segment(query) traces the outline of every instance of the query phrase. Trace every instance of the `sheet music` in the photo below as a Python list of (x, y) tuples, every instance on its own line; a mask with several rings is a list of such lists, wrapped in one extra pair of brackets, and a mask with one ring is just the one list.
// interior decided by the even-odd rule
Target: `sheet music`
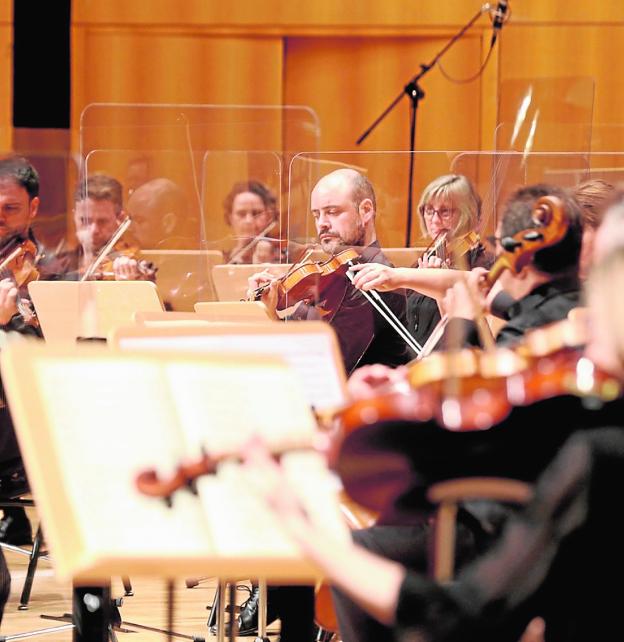
[(307, 404), (298, 382), (292, 379), (279, 363), (259, 365), (223, 361), (215, 364), (201, 363), (173, 363), (166, 365), (166, 371), (188, 447), (193, 448), (200, 444), (212, 455), (237, 452), (254, 434), (260, 435), (270, 448), (288, 448), (296, 445), (311, 444), (316, 430), (315, 418), (307, 409)]
[[(76, 350), (29, 345), (10, 346), (2, 356), (3, 373), (17, 403), (16, 426), (30, 454), (26, 461), (32, 468), (33, 489), (48, 529), (48, 540), (57, 568), (65, 577), (76, 574), (101, 580), (130, 566), (139, 573), (164, 574), (204, 564), (238, 574), (255, 569), (254, 575), (306, 578), (318, 576), (318, 570), (300, 554), (283, 525), (267, 519), (265, 498), (257, 493), (261, 487), (235, 459), (221, 461), (216, 474), (202, 476), (198, 481), (198, 496), (185, 489), (175, 491), (171, 509), (163, 499), (141, 495), (136, 486), (137, 474), (153, 467), (166, 481), (182, 462), (192, 462), (207, 445), (213, 455), (235, 451), (255, 432), (278, 450), (311, 444), (317, 426), (297, 380), (279, 359), (254, 361), (217, 357), (198, 359), (177, 356), (170, 359), (138, 355), (115, 357), (104, 348)], [(289, 485), (300, 486), (313, 514), (336, 533), (336, 537), (348, 537), (336, 501), (336, 490), (322, 456), (309, 450), (304, 451), (290, 451), (282, 457)]]
[[(139, 494), (134, 481), (139, 471), (154, 467), (167, 477), (185, 454), (183, 437), (165, 373), (151, 363), (138, 361), (69, 361), (55, 359), (42, 361), (37, 370), (41, 398), (52, 425), (60, 473), (64, 478), (64, 487), (84, 529), (83, 538), (88, 551), (106, 551), (113, 555), (148, 556), (166, 551), (171, 554), (210, 554), (210, 533), (204, 518), (182, 497), (176, 497), (173, 508), (168, 510), (164, 502)], [(137, 537), (137, 533), (149, 533), (149, 537)]]
[[(296, 559), (300, 557), (299, 549), (281, 522), (268, 518), (266, 506), (258, 490), (263, 481), (253, 478), (250, 472), (236, 462), (227, 462), (220, 467), (217, 475), (201, 480), (198, 491), (209, 521), (212, 538), (218, 550), (224, 554), (235, 557), (288, 557)], [(348, 529), (340, 514), (337, 499), (337, 486), (333, 484), (323, 459), (319, 454), (311, 451), (295, 451), (282, 456), (282, 465), (288, 485), (297, 488), (304, 498), (305, 510), (312, 518), (323, 524), (336, 541), (347, 541), (351, 538)]]
[(341, 380), (335, 366), (330, 337), (324, 334), (299, 332), (291, 334), (283, 333), (214, 333), (191, 336), (166, 336), (124, 337), (120, 339), (120, 346), (125, 349), (156, 349), (187, 350), (193, 353), (204, 353), (227, 352), (247, 354), (263, 354), (281, 356), (286, 362), (297, 373), (309, 404), (319, 410), (331, 409), (343, 406), (346, 402), (346, 394)]

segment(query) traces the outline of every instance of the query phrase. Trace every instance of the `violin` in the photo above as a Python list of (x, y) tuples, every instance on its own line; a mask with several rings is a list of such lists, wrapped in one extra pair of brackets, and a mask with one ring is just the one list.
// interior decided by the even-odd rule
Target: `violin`
[[(36, 266), (39, 257), (37, 247), (31, 239), (25, 239), (17, 235), (8, 240), (0, 251), (0, 279), (8, 278), (12, 280), (18, 289), (22, 290), (32, 281), (39, 280), (40, 274)], [(35, 311), (29, 298), (18, 296), (16, 304), (18, 311), (25, 323), (36, 328), (39, 324)]]
[(15, 236), (7, 242), (1, 251), (2, 257), (0, 260), (0, 276), (3, 278), (12, 278), (18, 289), (39, 278), (39, 272), (36, 267), (38, 252), (36, 245), (32, 240)]
[[(533, 448), (543, 454), (569, 435), (574, 426), (608, 425), (622, 415), (622, 383), (610, 374), (598, 368), (579, 350), (565, 348), (548, 356), (535, 358), (527, 368), (509, 376), (494, 377), (470, 376), (460, 380), (450, 396), (439, 382), (402, 393), (395, 392), (354, 404), (343, 416), (344, 434), (335, 464), (346, 491), (356, 502), (378, 512), (397, 511), (399, 515), (407, 508), (404, 502), (417, 501), (418, 493), (434, 481), (457, 476), (510, 474), (508, 468), (514, 466), (518, 475), (531, 475), (530, 470), (540, 470), (539, 461), (532, 454), (531, 440), (540, 440)], [(480, 437), (491, 431), (491, 436)]]
[[(215, 455), (209, 454), (205, 451), (195, 460), (189, 460), (178, 464), (173, 473), (167, 478), (162, 476), (154, 469), (147, 469), (139, 473), (135, 479), (136, 488), (140, 493), (150, 497), (165, 499), (169, 503), (175, 492), (184, 489), (188, 489), (195, 493), (195, 483), (198, 478), (205, 475), (216, 475), (219, 465), (226, 461), (242, 461), (238, 455), (231, 453), (226, 453)], [(277, 459), (288, 452), (310, 450), (310, 444), (290, 444), (281, 449), (274, 449), (273, 456)]]
[[(120, 256), (126, 256), (133, 259), (139, 254), (140, 248), (128, 247), (123, 249), (114, 251), (114, 254), (110, 255), (100, 264), (99, 269), (91, 274), (90, 280), (115, 280), (117, 277), (114, 271), (114, 260)], [(142, 280), (155, 280), (158, 269), (153, 263), (141, 258), (137, 260), (136, 268)]]
[[(114, 259), (120, 256), (126, 256), (133, 259), (139, 254), (140, 247), (130, 245), (120, 238), (124, 235), (132, 221), (128, 216), (118, 227), (113, 235), (100, 251), (93, 261), (86, 268), (80, 280), (82, 281), (91, 280), (115, 280), (116, 276), (113, 267)], [(143, 279), (148, 280), (155, 280), (157, 268), (150, 262), (143, 260), (139, 260), (136, 267)]]
[[(500, 241), (503, 250), (497, 257), (495, 262), (484, 277), (483, 284), (483, 289), (489, 291), (504, 271), (509, 270), (517, 274), (531, 261), (537, 251), (557, 244), (564, 238), (568, 228), (568, 221), (559, 198), (552, 196), (544, 196), (539, 198), (532, 212), (532, 219), (536, 227), (521, 230), (512, 236), (503, 237)], [(441, 339), (450, 319), (448, 315), (444, 315), (423, 346), (418, 357), (421, 359), (430, 355)], [(481, 327), (485, 322), (481, 320)]]
[[(283, 276), (277, 279), (278, 296), (277, 309), (282, 310), (296, 302), (302, 300), (318, 301), (322, 297), (322, 293), (334, 280), (336, 276), (345, 274), (352, 261), (359, 259), (359, 254), (354, 248), (349, 248), (323, 262), (313, 261), (306, 262), (294, 267)], [(259, 287), (252, 294), (251, 300), (259, 300), (263, 292), (270, 288), (270, 283)]]
[(435, 238), (422, 255), (421, 258), (425, 260), (433, 256), (440, 258), (444, 264), (456, 263), (470, 251), (479, 246), (480, 242), (480, 237), (477, 232), (471, 231), (463, 235), (450, 238), (448, 231), (441, 231)]

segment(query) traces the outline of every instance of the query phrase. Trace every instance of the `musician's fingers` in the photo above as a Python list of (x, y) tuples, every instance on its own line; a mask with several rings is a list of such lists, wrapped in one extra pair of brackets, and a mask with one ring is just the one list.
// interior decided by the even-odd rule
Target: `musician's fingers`
[(6, 279), (0, 282), (0, 325), (6, 325), (17, 312), (17, 302), (18, 290), (15, 285), (11, 280)]
[(419, 267), (435, 268), (439, 268), (443, 266), (444, 262), (441, 258), (434, 255), (429, 257), (423, 261), (423, 265)]
[(371, 270), (371, 264), (358, 264), (349, 267), (348, 270), (353, 276), (353, 284), (356, 288), (360, 288), (364, 280)]
[(252, 275), (248, 278), (248, 293), (247, 291), (248, 298), (253, 298), (255, 294), (255, 290), (265, 285), (271, 281), (275, 279), (275, 276), (268, 271), (266, 269), (265, 271), (259, 272)]
[(354, 371), (349, 378), (347, 384), (347, 389), (350, 396), (353, 400), (366, 399), (375, 395), (380, 387), (390, 382), (393, 376), (391, 368), (382, 364), (373, 364), (368, 366), (364, 366)]
[(139, 276), (138, 265), (136, 260), (126, 256), (120, 256), (115, 259), (113, 263), (113, 270), (116, 280), (135, 280)]

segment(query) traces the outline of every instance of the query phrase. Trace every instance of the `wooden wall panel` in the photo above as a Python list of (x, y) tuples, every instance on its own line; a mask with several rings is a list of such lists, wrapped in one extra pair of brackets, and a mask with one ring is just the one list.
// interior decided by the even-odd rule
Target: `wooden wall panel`
[[(593, 138), (593, 151), (624, 150), (624, 119), (621, 107), (624, 100), (624, 79), (619, 71), (619, 62), (624, 56), (624, 25), (609, 25), (591, 26), (556, 24), (540, 26), (524, 26), (512, 25), (505, 32), (502, 41), (500, 64), (502, 81), (515, 78), (537, 79), (587, 77), (594, 79)], [(566, 141), (553, 140), (553, 148), (565, 149)]]
[[(406, 98), (359, 149), (354, 140), (401, 90), (402, 85), (478, 10), (478, 4), (462, 0), (429, 3), (398, 0), (276, 0), (224, 2), (217, 0), (153, 0), (145, 2), (73, 0), (73, 88), (72, 127), (73, 145), (77, 149), (79, 113), (90, 102), (301, 104), (311, 106), (321, 118), (321, 149), (405, 150), (408, 146), (408, 102)], [(500, 99), (519, 79), (557, 79), (585, 77), (594, 78), (593, 149), (624, 149), (624, 136), (620, 111), (624, 82), (614, 71), (624, 52), (624, 3), (617, 0), (571, 3), (567, 0), (510, 0), (511, 16), (500, 37), (499, 43), (481, 79), (469, 84), (452, 84), (434, 68), (422, 83), (426, 96), (418, 112), (416, 149), (493, 149)], [(491, 31), (489, 20), (484, 15), (443, 60), (446, 71), (462, 78), (472, 73), (487, 53)], [(384, 186), (385, 226), (391, 239), (398, 238), (404, 225), (405, 167), (379, 177)], [(568, 140), (563, 129), (545, 128), (538, 142), (542, 149), (583, 148), (585, 139), (576, 130)], [(446, 159), (429, 155), (426, 167), (422, 162), (416, 166), (415, 193), (435, 174), (449, 169)], [(573, 97), (557, 117), (575, 123), (583, 105)], [(542, 121), (546, 112), (559, 109), (555, 102), (541, 105)]]
[[(429, 62), (446, 41), (441, 38), (289, 38), (286, 43), (285, 66), (285, 101), (290, 104), (308, 104), (318, 113), (321, 123), (321, 148), (327, 150), (356, 149), (355, 141), (363, 132), (402, 91), (404, 86), (419, 70), (420, 62)], [(417, 149), (473, 149), (479, 145), (480, 103), (479, 80), (470, 85), (456, 85), (444, 80), (438, 68), (433, 68), (420, 83), (426, 97), (420, 103), (417, 118)], [(407, 95), (359, 148), (363, 150), (409, 150), (409, 100)], [(460, 77), (467, 77), (480, 65), (481, 46), (479, 37), (470, 37), (460, 42), (445, 60), (445, 69)]]
[[(169, 25), (180, 24), (211, 25), (215, 28), (260, 28), (300, 33), (315, 28), (330, 30), (339, 28), (354, 29), (407, 29), (419, 27), (462, 25), (478, 10), (479, 3), (466, 0), (446, 0), (442, 2), (406, 2), (402, 0), (314, 0), (238, 0), (232, 3), (219, 0), (187, 0), (183, 3), (173, 0), (151, 0), (147, 2), (112, 0), (97, 3), (90, 0), (73, 0), (76, 22), (111, 23), (127, 24), (133, 23)], [(531, 23), (575, 23), (596, 24), (624, 21), (624, 4), (618, 0), (588, 0), (573, 2), (566, 0), (509, 0), (514, 22)]]
[(13, 76), (12, 65), (12, 44), (13, 40), (12, 27), (12, 0), (0, 0), (0, 151), (11, 149), (12, 105), (12, 80)]
[(282, 41), (277, 38), (242, 38), (226, 37), (204, 38), (192, 33), (169, 30), (155, 32), (142, 29), (85, 29), (74, 27), (73, 77), (74, 97), (72, 108), (72, 119), (75, 145), (77, 145), (77, 129), (82, 111), (91, 102), (115, 103), (276, 104), (282, 103)]

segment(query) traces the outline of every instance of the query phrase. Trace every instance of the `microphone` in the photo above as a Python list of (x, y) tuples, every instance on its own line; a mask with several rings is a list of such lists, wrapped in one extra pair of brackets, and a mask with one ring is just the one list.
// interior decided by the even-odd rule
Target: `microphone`
[(499, 0), (497, 7), (494, 13), (493, 24), (493, 30), (491, 42), (491, 47), (493, 47), (496, 41), (498, 34), (502, 27), (505, 21), (505, 16), (507, 12), (508, 6), (508, 0)]

